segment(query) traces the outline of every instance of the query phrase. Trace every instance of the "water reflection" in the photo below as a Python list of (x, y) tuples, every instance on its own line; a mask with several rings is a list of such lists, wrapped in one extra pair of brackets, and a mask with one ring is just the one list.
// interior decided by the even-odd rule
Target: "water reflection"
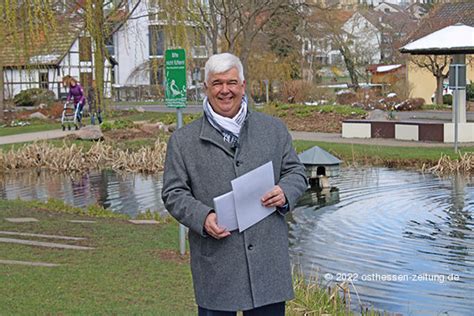
[(8, 173), (0, 176), (0, 196), (4, 199), (45, 200), (52, 198), (63, 200), (65, 203), (80, 207), (85, 207), (92, 204), (101, 205), (115, 212), (136, 216), (140, 212), (148, 210), (161, 213), (165, 212), (161, 199), (161, 189), (162, 183), (161, 174), (151, 175), (120, 174), (109, 170), (103, 171), (93, 171), (88, 174), (80, 175), (70, 175), (53, 173), (45, 171), (41, 172), (26, 172)]
[[(406, 171), (382, 169), (345, 169), (339, 178), (332, 181), (339, 189), (340, 201), (334, 204), (314, 206), (311, 201), (320, 202), (313, 192), (308, 192), (300, 202), (290, 221), (291, 235), (291, 250), (294, 261), (299, 263), (307, 273), (319, 273), (324, 282), (342, 281), (351, 277), (362, 301), (369, 306), (403, 314), (429, 315), (443, 313), (451, 315), (469, 315), (474, 309), (474, 305), (471, 301), (474, 296), (473, 209), (471, 202), (474, 191), (471, 180), (460, 177), (449, 179), (439, 179), (432, 176)], [(354, 288), (352, 290), (353, 304), (357, 301)]]

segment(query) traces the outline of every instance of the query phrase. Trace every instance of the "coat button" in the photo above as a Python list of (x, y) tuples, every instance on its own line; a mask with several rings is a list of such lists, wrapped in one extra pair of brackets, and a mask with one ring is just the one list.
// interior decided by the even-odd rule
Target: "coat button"
[(242, 161), (238, 160), (237, 162), (236, 160), (236, 165), (238, 168), (241, 164), (242, 166)]
[(248, 248), (247, 246), (248, 250), (251, 250), (249, 251), (253, 250), (254, 247), (251, 243), (249, 246), (248, 244)]

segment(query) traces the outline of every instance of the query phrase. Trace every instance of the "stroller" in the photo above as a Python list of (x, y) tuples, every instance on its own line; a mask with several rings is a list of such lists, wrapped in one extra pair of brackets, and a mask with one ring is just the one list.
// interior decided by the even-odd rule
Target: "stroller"
[(67, 130), (71, 130), (71, 125), (75, 125), (75, 130), (78, 130), (81, 126), (81, 120), (82, 114), (79, 106), (75, 106), (74, 103), (75, 102), (67, 101), (64, 105), (61, 119), (62, 129), (64, 131), (65, 131), (67, 126)]

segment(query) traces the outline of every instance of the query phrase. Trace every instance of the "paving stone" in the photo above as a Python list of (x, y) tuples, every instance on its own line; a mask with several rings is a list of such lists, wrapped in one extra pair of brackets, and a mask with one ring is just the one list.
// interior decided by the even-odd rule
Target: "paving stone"
[(38, 222), (38, 220), (34, 218), (28, 217), (25, 217), (21, 218), (5, 218), (5, 220), (14, 223), (21, 223), (34, 222)]
[(0, 238), (0, 242), (6, 243), (10, 243), (27, 245), (44, 247), (51, 248), (69, 249), (80, 250), (88, 250), (93, 249), (95, 248), (89, 247), (72, 245), (55, 243), (48, 242), (44, 242), (25, 240), (20, 239), (4, 238)]
[(56, 267), (61, 265), (59, 264), (48, 263), (40, 262), (31, 262), (25, 261), (7, 260), (1, 260), (0, 258), (0, 264), (22, 265), (31, 266), (50, 267)]
[(128, 221), (134, 224), (160, 224), (160, 222), (155, 220), (130, 220)]
[(38, 234), (30, 233), (12, 232), (10, 231), (0, 231), (0, 235), (8, 235), (23, 236), (30, 237), (49, 238), (53, 239), (70, 240), (84, 240), (87, 238), (63, 236), (53, 235)]
[(96, 221), (86, 220), (68, 220), (68, 222), (75, 223), (96, 223)]

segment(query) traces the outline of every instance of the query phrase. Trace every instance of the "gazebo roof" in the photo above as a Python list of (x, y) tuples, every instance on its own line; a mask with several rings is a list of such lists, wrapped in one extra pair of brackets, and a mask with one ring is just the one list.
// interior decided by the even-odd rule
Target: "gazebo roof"
[(339, 165), (342, 161), (337, 158), (326, 151), (317, 146), (315, 146), (298, 155), (301, 162), (306, 165)]
[(400, 48), (401, 53), (422, 54), (435, 54), (439, 55), (462, 54), (469, 54), (474, 53), (474, 27), (469, 26), (459, 23), (446, 27), (427, 35)]

